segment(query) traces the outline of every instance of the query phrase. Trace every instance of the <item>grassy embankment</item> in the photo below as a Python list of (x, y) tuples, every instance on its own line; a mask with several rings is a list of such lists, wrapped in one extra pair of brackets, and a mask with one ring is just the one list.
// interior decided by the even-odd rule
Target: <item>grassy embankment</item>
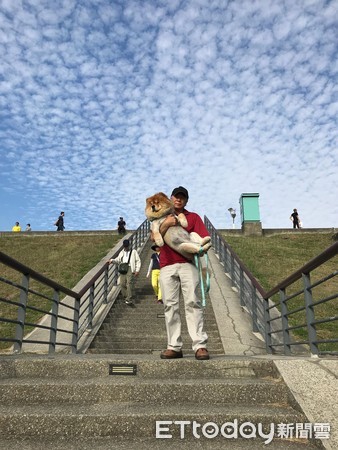
[[(224, 238), (238, 255), (266, 291), (268, 291), (334, 243), (331, 234), (310, 233), (296, 233), (272, 235), (268, 237), (246, 237), (224, 236)], [(338, 292), (338, 281), (336, 277), (313, 289), (313, 296), (316, 301)], [(315, 311), (316, 319), (337, 316), (338, 308), (338, 299), (316, 306)], [(338, 322), (317, 325), (317, 339), (328, 339), (337, 338), (338, 332)], [(337, 270), (337, 256), (311, 273), (311, 279), (312, 283)], [(304, 296), (300, 295), (287, 303), (291, 311), (304, 303)], [(291, 325), (297, 325), (305, 323), (305, 313), (296, 313), (290, 320)], [(302, 282), (297, 282), (285, 292), (289, 295), (302, 289)], [(321, 344), (320, 349), (325, 350), (338, 350), (338, 343), (334, 344)], [(300, 339), (305, 338), (307, 334), (306, 329), (294, 330), (294, 335)], [(277, 301), (279, 296), (275, 296), (273, 300)]]
[[(20, 235), (16, 236), (0, 237), (0, 250), (23, 264), (40, 273), (46, 277), (68, 288), (72, 289), (92, 267), (98, 263), (121, 238), (117, 235), (94, 235), (88, 236), (70, 235), (35, 236)], [(11, 285), (0, 282), (0, 297), (15, 301), (19, 301), (20, 290)], [(47, 311), (51, 309), (51, 301), (30, 293), (28, 297), (29, 305)], [(15, 283), (21, 283), (21, 274), (0, 263), (0, 276)], [(17, 307), (0, 302), (0, 316), (17, 320)], [(14, 338), (15, 325), (0, 322), (0, 333), (1, 337)], [(29, 287), (51, 298), (53, 294), (52, 290), (32, 280)], [(27, 310), (27, 320), (35, 324), (44, 313)], [(8, 347), (8, 343), (0, 343), (0, 349)], [(30, 327), (26, 327), (25, 332), (29, 331)]]
[[(76, 284), (91, 268), (97, 264), (118, 241), (120, 237), (116, 235), (78, 236), (65, 235), (47, 236), (30, 236), (21, 235), (13, 237), (2, 237), (0, 241), (0, 250), (49, 278), (69, 288), (73, 288)], [(260, 283), (264, 289), (268, 290), (320, 253), (333, 243), (331, 234), (305, 234), (301, 233), (273, 235), (269, 237), (245, 237), (225, 236), (225, 239), (232, 247)], [(325, 297), (338, 291), (338, 279), (333, 279), (313, 291), (315, 300)], [(316, 311), (316, 317), (327, 317), (337, 315), (337, 299), (319, 307)], [(312, 274), (312, 281), (320, 278), (337, 269), (337, 258), (334, 258)], [(0, 282), (0, 296), (16, 302), (19, 297), (19, 291), (11, 286)], [(337, 335), (337, 321), (318, 327), (319, 338), (329, 338)], [(15, 272), (0, 263), (0, 275), (15, 282), (21, 282), (21, 277)], [(17, 308), (0, 302), (0, 317), (10, 317), (16, 320)], [(50, 302), (29, 294), (29, 304), (46, 310), (50, 309)], [(13, 336), (14, 326), (5, 324), (0, 322), (0, 335)], [(51, 297), (52, 293), (36, 283), (32, 282), (30, 287)], [(32, 311), (29, 320), (34, 323), (40, 317), (42, 313)], [(295, 307), (304, 301), (301, 296), (290, 302), (290, 308)], [(297, 314), (291, 323), (304, 322), (304, 314)], [(297, 332), (300, 338), (306, 334), (301, 330)], [(293, 290), (300, 289), (300, 283)], [(333, 346), (324, 346), (331, 349)]]

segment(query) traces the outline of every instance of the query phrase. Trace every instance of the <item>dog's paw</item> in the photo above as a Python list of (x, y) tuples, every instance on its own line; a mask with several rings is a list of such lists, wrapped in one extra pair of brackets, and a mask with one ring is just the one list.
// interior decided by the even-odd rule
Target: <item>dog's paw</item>
[(210, 241), (206, 243), (207, 244), (202, 245), (203, 252), (207, 252), (211, 247), (212, 245)]
[(160, 247), (161, 247), (165, 244), (164, 243), (162, 236), (159, 232), (155, 231), (155, 233), (153, 230), (153, 237), (155, 244), (159, 246)]
[(211, 241), (211, 237), (209, 236), (207, 236), (203, 238), (202, 237), (201, 244), (203, 246)]
[(184, 228), (185, 228), (189, 225), (188, 224), (186, 217), (183, 213), (179, 213), (181, 214), (178, 214), (177, 219), (180, 225)]
[(198, 244), (193, 243), (189, 242), (191, 243), (184, 243), (180, 244), (179, 249), (179, 251), (181, 251), (192, 254), (198, 254), (201, 248), (202, 247)]

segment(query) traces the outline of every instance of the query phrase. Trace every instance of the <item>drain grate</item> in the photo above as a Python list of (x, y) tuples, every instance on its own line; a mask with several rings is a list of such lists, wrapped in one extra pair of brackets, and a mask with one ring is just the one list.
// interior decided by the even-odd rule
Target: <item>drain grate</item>
[(110, 364), (109, 367), (109, 375), (136, 375), (137, 373), (137, 365), (135, 364)]

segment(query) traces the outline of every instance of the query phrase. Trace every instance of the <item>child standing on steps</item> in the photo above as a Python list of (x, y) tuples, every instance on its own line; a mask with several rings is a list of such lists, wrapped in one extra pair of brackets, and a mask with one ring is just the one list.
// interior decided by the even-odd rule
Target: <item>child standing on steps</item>
[(154, 252), (151, 256), (150, 263), (148, 269), (148, 271), (146, 277), (148, 278), (151, 272), (151, 282), (156, 298), (157, 303), (162, 304), (163, 304), (161, 291), (160, 286), (159, 277), (160, 279), (160, 265), (159, 261), (160, 247), (155, 244), (150, 248), (155, 251)]

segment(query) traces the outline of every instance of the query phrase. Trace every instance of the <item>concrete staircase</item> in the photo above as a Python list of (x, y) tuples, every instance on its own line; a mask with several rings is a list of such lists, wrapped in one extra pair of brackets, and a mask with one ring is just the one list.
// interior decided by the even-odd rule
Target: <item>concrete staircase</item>
[[(2, 356), (0, 360), (0, 450), (110, 450), (213, 449), (252, 450), (264, 448), (267, 438), (257, 431), (260, 423), (265, 434), (269, 434), (272, 424), (292, 424), (309, 422), (298, 406), (271, 359), (258, 356), (225, 356), (210, 299), (207, 303), (205, 314), (211, 359), (207, 361), (195, 361), (182, 310), (184, 358), (180, 360), (160, 360), (159, 353), (167, 344), (162, 305), (156, 305), (149, 279), (145, 278), (151, 252), (150, 245), (143, 259), (143, 267), (138, 281), (136, 307), (132, 309), (118, 299), (94, 339), (87, 354), (46, 356), (32, 355)], [(303, 439), (279, 439), (275, 430), (273, 439), (268, 446), (269, 450), (322, 448), (320, 442)], [(247, 425), (240, 433), (240, 426), (249, 421), (256, 429), (256, 433)], [(227, 422), (231, 423), (223, 429), (228, 439), (218, 431)], [(238, 437), (228, 437), (238, 430)], [(243, 434), (253, 436), (244, 439)], [(208, 435), (207, 429), (216, 436)], [(156, 421), (167, 421), (161, 425)]]
[[(159, 354), (167, 345), (166, 329), (164, 319), (164, 306), (156, 303), (150, 278), (145, 278), (152, 252), (150, 242), (142, 253), (142, 267), (136, 285), (136, 297), (135, 308), (125, 305), (121, 296), (117, 299), (89, 348), (89, 353), (138, 354)], [(208, 298), (204, 315), (205, 319), (205, 329), (209, 336), (208, 349), (212, 355), (222, 355), (224, 352), (211, 302)], [(183, 351), (185, 355), (192, 355), (191, 340), (187, 330), (184, 311), (183, 299), (180, 303), (180, 309), (182, 321), (182, 337), (184, 345)]]
[[(308, 422), (295, 403), (287, 387), (280, 377), (272, 360), (241, 357), (234, 358), (215, 357), (208, 361), (197, 361), (192, 357), (175, 360), (164, 361), (152, 355), (125, 356), (97, 355), (59, 355), (54, 357), (40, 356), (4, 357), (0, 361), (0, 449), (72, 449), (76, 450), (97, 449), (189, 449), (208, 448), (255, 449), (262, 448), (267, 437), (262, 437), (256, 430), (256, 438), (244, 439), (240, 432), (237, 438), (224, 438), (219, 431), (214, 438), (207, 437), (203, 427), (208, 421), (220, 428), (225, 422), (232, 422), (238, 429), (245, 421), (255, 425), (262, 424), (264, 432), (268, 435), (272, 423), (276, 424), (285, 423), (292, 424)], [(275, 437), (269, 445), (269, 449), (293, 449), (316, 448), (315, 443), (304, 439), (288, 440)], [(157, 425), (158, 435), (172, 438), (156, 438), (156, 421), (169, 421), (166, 425)], [(187, 421), (182, 438), (182, 428), (174, 421)], [(192, 425), (194, 421), (200, 425), (194, 436)], [(217, 432), (214, 425), (209, 425), (213, 434)], [(235, 428), (227, 429), (227, 435), (231, 434)]]

